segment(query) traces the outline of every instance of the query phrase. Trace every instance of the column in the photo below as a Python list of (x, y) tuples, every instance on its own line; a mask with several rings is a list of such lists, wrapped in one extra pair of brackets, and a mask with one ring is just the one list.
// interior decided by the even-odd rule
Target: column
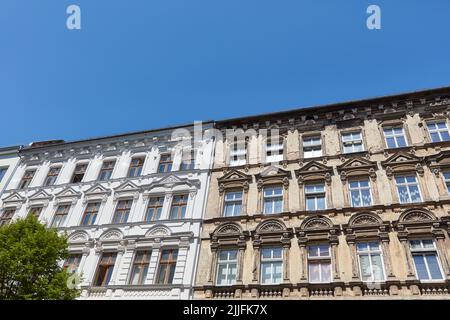
[(258, 196), (257, 197), (257, 214), (262, 214), (263, 208), (263, 193), (262, 191), (263, 187), (263, 183), (260, 179), (257, 183)]
[(415, 279), (415, 274), (413, 266), (413, 260), (408, 241), (407, 236), (404, 234), (399, 234), (399, 239), (403, 247), (406, 256), (407, 264), (407, 278), (410, 279)]
[(298, 178), (299, 196), (299, 210), (302, 211), (306, 210), (305, 200), (304, 193), (304, 184), (302, 179), (301, 181), (301, 177)]
[(387, 277), (389, 278), (393, 278), (395, 277), (392, 270), (392, 266), (390, 254), (389, 241), (389, 237), (387, 233), (386, 234), (382, 234), (380, 235), (382, 246), (383, 260), (386, 271)]
[(247, 211), (248, 195), (249, 187), (249, 183), (246, 181), (243, 186), (243, 193), (242, 206), (241, 215), (247, 215), (248, 209)]
[(283, 212), (289, 212), (289, 178), (285, 177), (283, 180), (283, 186), (284, 190), (283, 199)]
[(307, 254), (306, 247), (307, 239), (305, 238), (300, 238), (298, 241), (299, 246), (300, 250), (300, 276), (301, 274), (300, 279), (302, 281), (307, 281), (307, 274), (306, 276), (307, 270)]
[(333, 236), (330, 240), (331, 248), (331, 258), (333, 269), (333, 280), (339, 280), (340, 278), (339, 264), (338, 253), (338, 240), (337, 236)]
[(349, 235), (348, 237), (347, 235), (347, 242), (349, 245), (351, 253), (352, 271), (352, 279), (355, 280), (359, 280), (359, 270), (357, 260), (357, 255), (355, 243), (355, 238), (353, 235)]
[(150, 260), (149, 265), (149, 267), (146, 280), (145, 281), (146, 284), (151, 284), (156, 283), (156, 277), (159, 255), (160, 257), (160, 243), (156, 242), (152, 247)]
[[(290, 281), (290, 263), (289, 258), (290, 244), (290, 240), (288, 239), (284, 239), (281, 241), (285, 242), (283, 244), (283, 282), (285, 283), (289, 283)], [(289, 244), (288, 242), (289, 240)]]
[(236, 280), (236, 284), (241, 284), (243, 283), (242, 279), (243, 273), (243, 266), (245, 255), (244, 257), (246, 245), (245, 240), (243, 237), (240, 240), (239, 238), (238, 247), (237, 266)]
[(111, 276), (111, 279), (108, 285), (115, 285), (117, 278), (117, 276), (121, 267), (121, 265), (122, 257), (125, 251), (125, 249), (123, 241), (122, 240), (120, 244), (118, 247), (117, 251), (117, 255), (114, 267), (113, 272)]
[(253, 273), (252, 283), (257, 283), (259, 282), (259, 278), (260, 260), (260, 245), (259, 243), (257, 244), (254, 243), (253, 248), (254, 253), (253, 266), (252, 275)]
[[(215, 271), (217, 263), (217, 258), (218, 250), (217, 246), (213, 246), (211, 247), (212, 255), (210, 267), (208, 273), (208, 284), (212, 284), (211, 285), (215, 282)], [(238, 262), (239, 264), (239, 261)]]

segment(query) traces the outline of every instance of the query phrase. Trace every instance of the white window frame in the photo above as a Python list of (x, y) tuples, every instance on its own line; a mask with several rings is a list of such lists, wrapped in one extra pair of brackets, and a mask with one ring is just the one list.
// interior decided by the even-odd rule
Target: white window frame
[[(386, 281), (386, 274), (383, 255), (381, 245), (379, 241), (366, 241), (362, 242), (358, 242), (356, 246), (357, 252), (359, 271), (360, 275), (360, 279), (364, 282), (382, 282)], [(375, 280), (375, 274), (372, 262), (372, 256), (379, 255), (382, 268), (382, 280)], [(367, 255), (369, 258), (371, 277), (370, 279), (364, 280), (362, 271), (361, 256), (363, 255)], [(378, 243), (378, 249), (370, 249), (370, 243)], [(361, 250), (358, 246), (363, 244), (367, 245), (366, 246), (365, 250)]]
[[(224, 197), (223, 217), (239, 216), (242, 214), (243, 196), (243, 192), (239, 190), (230, 190), (225, 192)], [(237, 194), (235, 193), (240, 193), (240, 198), (233, 197), (233, 199), (227, 199), (227, 195), (232, 194)], [(232, 210), (232, 215), (226, 215), (227, 211), (227, 205), (231, 205), (233, 209)], [(235, 211), (236, 211), (236, 204), (240, 204), (240, 210), (237, 214)]]
[[(409, 242), (410, 249), (415, 271), (416, 277), (420, 282), (441, 282), (445, 279), (445, 275), (442, 267), (439, 253), (437, 249), (435, 241), (432, 239), (411, 239)], [(420, 279), (418, 273), (415, 261), (414, 260), (414, 255), (421, 255), (423, 256), (430, 253), (434, 253), (436, 255), (436, 259), (441, 275), (442, 279), (429, 279), (426, 280)], [(420, 241), (421, 248), (412, 248), (411, 241)], [(429, 248), (424, 246), (423, 241), (430, 240), (433, 244), (433, 248)], [(426, 270), (429, 278), (431, 278), (431, 274), (429, 268), (428, 263), (426, 259), (424, 259), (425, 265)]]
[[(408, 174), (404, 175), (398, 175), (394, 176), (394, 179), (397, 191), (398, 198), (400, 203), (418, 203), (423, 202), (422, 192), (421, 191), (420, 184), (416, 175), (414, 174)], [(411, 185), (417, 185), (418, 190), (420, 199), (420, 201), (415, 201), (401, 202), (401, 198), (399, 190), (399, 186), (405, 186), (408, 192), (408, 197), (410, 201), (411, 199), (411, 192), (409, 188), (409, 186), (413, 186)], [(397, 179), (398, 177), (402, 177), (406, 179), (406, 177), (414, 177), (415, 179), (415, 183), (406, 182), (398, 184)]]
[[(230, 166), (239, 166), (247, 164), (247, 145), (244, 141), (244, 143), (238, 143), (236, 142), (231, 145), (230, 152), (229, 162)], [(235, 156), (238, 159), (234, 159)]]
[[(322, 145), (322, 139), (321, 135), (313, 135), (309, 136), (303, 137), (303, 157), (306, 158), (312, 158), (319, 157), (323, 156)], [(315, 138), (319, 139), (318, 143), (314, 143), (312, 142)]]
[(270, 163), (279, 162), (284, 160), (284, 145), (283, 138), (279, 137), (281, 138), (268, 139), (266, 142), (266, 163)]
[[(370, 179), (361, 178), (359, 179), (353, 179), (348, 181), (348, 192), (351, 206), (356, 208), (372, 206), (373, 204), (373, 199), (372, 188), (371, 184)], [(364, 205), (362, 199), (363, 199), (362, 194), (362, 190), (366, 190), (367, 189), (369, 190), (370, 198), (370, 202), (368, 205)], [(361, 199), (361, 206), (356, 206), (353, 202), (352, 191), (358, 191), (360, 199)], [(368, 182), (368, 187), (361, 187), (360, 184), (363, 180)], [(354, 182), (358, 182), (358, 187), (356, 188), (352, 188), (350, 184)]]
[[(282, 283), (284, 275), (284, 269), (283, 252), (283, 248), (281, 247), (267, 247), (265, 248), (261, 248), (260, 269), (260, 283), (263, 285), (269, 285), (278, 284)], [(274, 274), (274, 264), (281, 262), (281, 268), (282, 272), (280, 282), (274, 282), (273, 278)], [(270, 277), (270, 282), (267, 282), (263, 283), (263, 265), (265, 265), (266, 264), (270, 264), (271, 268)], [(263, 256), (263, 252), (261, 251), (268, 250), (275, 250), (273, 249), (277, 249), (281, 250), (281, 257), (279, 258), (273, 258), (273, 251), (271, 251), (271, 257), (269, 258), (264, 258)]]
[[(365, 151), (363, 137), (362, 130), (354, 130), (356, 131), (342, 132), (341, 135), (342, 149), (343, 147), (342, 153), (347, 154), (361, 152)], [(355, 147), (356, 143), (361, 145), (361, 150), (356, 150), (355, 152)], [(346, 146), (351, 146), (352, 150), (353, 151), (346, 152), (345, 150)], [(359, 139), (357, 139), (353, 138), (353, 134), (354, 136), (355, 134), (359, 134)], [(346, 135), (351, 137), (351, 139), (345, 140)]]
[[(435, 121), (430, 121), (426, 122), (426, 126), (430, 137), (430, 141), (433, 143), (443, 142), (446, 141), (450, 141), (448, 140), (444, 140), (442, 136), (441, 132), (447, 132), (450, 136), (450, 133), (447, 121), (445, 120), (437, 120)], [(433, 133), (437, 133), (439, 137), (439, 141), (433, 141), (432, 134)], [(445, 129), (441, 129), (437, 128), (437, 126), (438, 123), (444, 123), (445, 125)], [(430, 130), (429, 125), (435, 125), (436, 127), (436, 128), (431, 129)]]
[[(442, 174), (444, 181), (444, 183), (447, 189), (447, 191), (450, 195), (450, 171), (447, 170), (442, 172), (444, 173)], [(445, 176), (448, 175), (448, 177)]]
[[(316, 211), (323, 210), (327, 209), (326, 192), (325, 184), (323, 183), (307, 183), (309, 184), (305, 184), (304, 188), (305, 198), (305, 209), (308, 211)], [(318, 200), (317, 202), (318, 197), (323, 197), (324, 201), (324, 208), (318, 208)], [(307, 200), (313, 198), (314, 200), (314, 209), (308, 209), (307, 204), (309, 204)], [(308, 187), (312, 187), (312, 185), (316, 191), (317, 186), (321, 186), (323, 190), (324, 191), (317, 191), (308, 192)]]
[[(331, 249), (329, 244), (313, 244), (308, 246), (307, 250), (308, 262), (308, 278), (310, 283), (331, 283), (332, 281), (332, 273), (333, 268), (331, 254)], [(330, 266), (330, 278), (328, 279), (323, 279), (322, 276), (322, 267), (320, 264), (320, 273), (319, 271), (320, 280), (318, 281), (313, 281), (311, 277), (310, 269), (310, 265), (318, 262), (323, 263), (323, 264), (328, 262)], [(310, 253), (310, 248), (313, 247), (317, 247), (319, 252), (320, 253), (316, 256), (311, 256)], [(327, 245), (328, 251), (326, 256), (322, 256), (320, 255), (322, 252), (321, 247), (322, 247)]]
[[(216, 281), (216, 285), (219, 286), (230, 286), (235, 284), (236, 282), (237, 271), (238, 265), (238, 260), (237, 258), (238, 254), (238, 250), (236, 249), (223, 249), (218, 251), (217, 255), (217, 260)], [(218, 283), (219, 277), (220, 266), (222, 266), (223, 265), (227, 266), (226, 267), (226, 272), (225, 283)], [(235, 265), (236, 271), (236, 273), (235, 278), (230, 281), (229, 276), (229, 269), (230, 271), (232, 265)], [(225, 260), (221, 260), (220, 255), (221, 252), (227, 252), (227, 259)], [(233, 251), (237, 254), (235, 259), (230, 259), (230, 252)]]
[[(284, 207), (283, 209), (284, 195), (284, 190), (283, 186), (273, 185), (275, 186), (268, 186), (264, 187), (262, 191), (263, 193), (263, 214), (267, 215), (276, 214), (283, 212)], [(266, 199), (275, 199), (277, 198), (281, 198), (281, 204), (282, 206), (281, 211), (277, 212), (273, 211), (273, 210), (270, 212), (266, 212)], [(272, 195), (266, 196), (265, 191), (268, 189), (277, 189), (275, 188), (280, 188), (281, 190), (281, 195)], [(272, 206), (272, 209), (276, 208), (274, 207), (276, 206)]]
[[(397, 125), (399, 126), (387, 126), (383, 127), (383, 131), (385, 139), (386, 147), (390, 149), (406, 147), (409, 145), (408, 140), (406, 136), (405, 131), (403, 126)], [(399, 146), (398, 140), (398, 136), (403, 138), (405, 142), (405, 146)], [(392, 138), (395, 142), (395, 146), (393, 147), (389, 147), (388, 140), (388, 138)], [(394, 130), (397, 129), (401, 129), (401, 134), (395, 133)], [(390, 130), (390, 132), (386, 132), (386, 130)]]

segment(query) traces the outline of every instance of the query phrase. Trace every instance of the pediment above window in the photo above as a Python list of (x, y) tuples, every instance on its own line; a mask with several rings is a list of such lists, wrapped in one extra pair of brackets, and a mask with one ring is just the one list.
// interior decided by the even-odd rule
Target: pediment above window
[(219, 193), (223, 193), (225, 189), (236, 188), (241, 188), (247, 191), (252, 180), (252, 176), (251, 175), (247, 175), (239, 171), (235, 170), (230, 170), (225, 173), (222, 177), (217, 178), (219, 185)]
[(355, 214), (351, 216), (348, 223), (343, 226), (347, 241), (349, 242), (369, 240), (371, 239), (378, 240), (389, 241), (389, 233), (388, 235), (389, 223), (384, 221), (375, 213), (371, 212), (361, 212)]
[(20, 193), (15, 192), (13, 193), (2, 200), (3, 203), (6, 204), (16, 204), (23, 203), (27, 200), (19, 194)]
[(89, 235), (84, 231), (74, 231), (68, 238), (68, 242), (72, 244), (73, 243), (84, 243), (88, 241), (89, 239)]
[(423, 176), (424, 170), (422, 165), (423, 159), (411, 154), (401, 151), (400, 151), (390, 157), (386, 160), (381, 162), (382, 167), (385, 168), (387, 176), (390, 178), (396, 173), (407, 172), (416, 172)]
[(123, 239), (123, 233), (118, 229), (111, 229), (106, 231), (100, 236), (99, 240), (102, 242), (114, 242), (119, 241)]
[(213, 250), (221, 246), (234, 246), (245, 247), (245, 240), (246, 238), (242, 229), (237, 223), (228, 222), (220, 225), (211, 233), (211, 246)]
[(80, 198), (82, 194), (81, 193), (76, 191), (71, 187), (67, 187), (55, 195), (55, 198), (60, 199), (76, 199)]
[(324, 165), (316, 161), (311, 161), (299, 169), (295, 171), (299, 184), (306, 182), (304, 181), (323, 180), (327, 182), (327, 183), (331, 183), (331, 176), (333, 172), (333, 168)]
[(126, 181), (114, 189), (115, 194), (116, 193), (119, 192), (135, 192), (140, 191), (140, 187), (130, 181)]
[(338, 231), (338, 227), (334, 226), (331, 220), (327, 217), (318, 215), (319, 216), (311, 216), (306, 218), (302, 223), (297, 233), (298, 235), (298, 241), (300, 245), (307, 245), (307, 243), (312, 241), (329, 242), (338, 243), (338, 239), (337, 237)]
[(291, 177), (291, 172), (282, 169), (274, 166), (270, 166), (266, 168), (262, 171), (262, 172), (256, 175), (255, 175), (257, 182), (258, 189), (261, 189), (264, 185), (273, 184), (283, 184), (286, 189), (289, 184), (289, 181)]
[(52, 198), (52, 196), (48, 194), (48, 193), (43, 190), (39, 191), (38, 191), (29, 197), (28, 196), (29, 201), (46, 200), (51, 200)]
[(146, 238), (161, 237), (167, 237), (171, 235), (172, 233), (170, 229), (166, 226), (162, 225), (156, 225), (148, 230), (145, 235)]
[(88, 196), (94, 196), (98, 195), (100, 196), (107, 195), (111, 194), (111, 190), (104, 187), (100, 184), (96, 184), (84, 192), (85, 195)]
[(376, 172), (377, 166), (376, 162), (371, 161), (361, 157), (357, 157), (349, 159), (341, 165), (337, 166), (337, 170), (340, 175), (342, 180), (345, 180), (352, 177), (365, 176), (369, 176), (373, 179), (376, 179)]
[(148, 186), (147, 189), (161, 188), (166, 189), (172, 189), (178, 186), (187, 186), (188, 188), (197, 189), (200, 187), (200, 181), (197, 179), (180, 178), (172, 174), (168, 176), (164, 177)]
[(292, 236), (291, 230), (287, 229), (285, 225), (282, 221), (275, 219), (270, 219), (262, 222), (258, 225), (253, 233), (253, 246), (256, 247), (260, 246), (262, 244), (280, 244), (290, 246), (290, 240)]
[(313, 230), (324, 229), (328, 229), (333, 227), (331, 220), (325, 217), (321, 216), (318, 216), (314, 217), (309, 217), (304, 220), (300, 227), (300, 230)]
[(411, 208), (404, 211), (400, 216), (397, 223), (394, 224), (398, 230), (398, 234), (399, 238), (406, 238), (417, 235), (424, 235), (441, 234), (440, 223), (434, 214), (428, 210), (423, 208)]
[(450, 150), (444, 150), (446, 151), (441, 151), (439, 154), (428, 157), (427, 160), (426, 160), (430, 168), (434, 173), (438, 173), (441, 169), (449, 169), (450, 167)]

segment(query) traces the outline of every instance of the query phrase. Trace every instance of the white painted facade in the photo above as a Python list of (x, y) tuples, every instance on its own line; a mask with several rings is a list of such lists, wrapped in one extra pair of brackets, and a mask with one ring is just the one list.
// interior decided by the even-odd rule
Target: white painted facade
[(21, 146), (14, 146), (10, 147), (0, 148), (0, 198), (5, 189), (15, 172), (20, 160), (18, 153)]
[[(171, 137), (173, 128), (124, 135), (27, 148), (20, 152), (21, 161), (2, 197), (2, 211), (12, 208), (16, 210), (13, 219), (26, 217), (32, 207), (43, 207), (38, 219), (50, 226), (59, 205), (71, 205), (66, 220), (59, 230), (68, 234), (70, 253), (82, 256), (77, 269), (81, 277), (82, 299), (188, 299), (192, 297), (192, 288), (199, 250), (199, 240), (202, 217), (206, 200), (214, 143), (213, 139), (196, 141), (194, 145), (195, 164), (193, 169), (180, 170), (183, 143)], [(170, 284), (156, 284), (161, 252), (166, 249), (178, 249), (174, 277)], [(142, 285), (130, 285), (132, 266), (137, 250), (151, 250), (147, 275)], [(99, 262), (103, 253), (116, 252), (114, 267), (108, 285), (95, 286)], [(180, 219), (170, 219), (169, 215), (173, 197), (182, 194), (188, 196), (185, 217)], [(160, 220), (146, 222), (145, 217), (149, 199), (156, 196), (164, 198)], [(132, 200), (131, 209), (126, 223), (113, 223), (113, 216), (119, 200)], [(100, 207), (94, 224), (86, 226), (80, 225), (87, 205), (92, 202), (100, 202)], [(131, 161), (134, 157), (145, 157), (141, 175), (133, 178), (127, 177)], [(110, 180), (105, 181), (97, 180), (104, 160), (116, 160)], [(165, 173), (157, 173), (161, 154), (172, 153), (172, 171)], [(81, 182), (70, 183), (75, 167), (78, 163), (87, 163), (87, 169)], [(49, 169), (56, 166), (62, 167), (53, 186), (43, 186)], [(31, 169), (37, 170), (28, 188), (19, 189), (24, 172)], [(193, 135), (193, 126), (182, 127)], [(203, 130), (211, 129), (211, 125), (203, 124)]]

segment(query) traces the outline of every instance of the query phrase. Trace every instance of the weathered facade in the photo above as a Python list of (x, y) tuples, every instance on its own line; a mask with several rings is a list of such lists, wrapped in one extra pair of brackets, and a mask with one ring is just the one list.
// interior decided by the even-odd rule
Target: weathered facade
[[(33, 214), (42, 222), (68, 235), (70, 256), (64, 264), (69, 271), (82, 276), (79, 284), (75, 276), (72, 282), (82, 288), (81, 299), (187, 299), (191, 298), (199, 245), (199, 235), (206, 196), (214, 142), (210, 139), (194, 139), (194, 126), (185, 126), (71, 142), (57, 141), (34, 143), (20, 151), (20, 162), (2, 197), (2, 204), (0, 217), (2, 224)], [(202, 130), (207, 130), (212, 127), (212, 123), (205, 123)]]
[[(273, 298), (296, 299), (333, 298), (339, 299), (390, 298), (449, 298), (450, 271), (449, 267), (450, 151), (450, 88), (444, 88), (412, 93), (217, 122), (216, 128), (222, 131), (223, 139), (216, 140), (214, 163), (201, 236), (201, 248), (194, 297), (199, 299), (234, 298)], [(226, 131), (230, 129), (243, 130), (237, 138)]]

